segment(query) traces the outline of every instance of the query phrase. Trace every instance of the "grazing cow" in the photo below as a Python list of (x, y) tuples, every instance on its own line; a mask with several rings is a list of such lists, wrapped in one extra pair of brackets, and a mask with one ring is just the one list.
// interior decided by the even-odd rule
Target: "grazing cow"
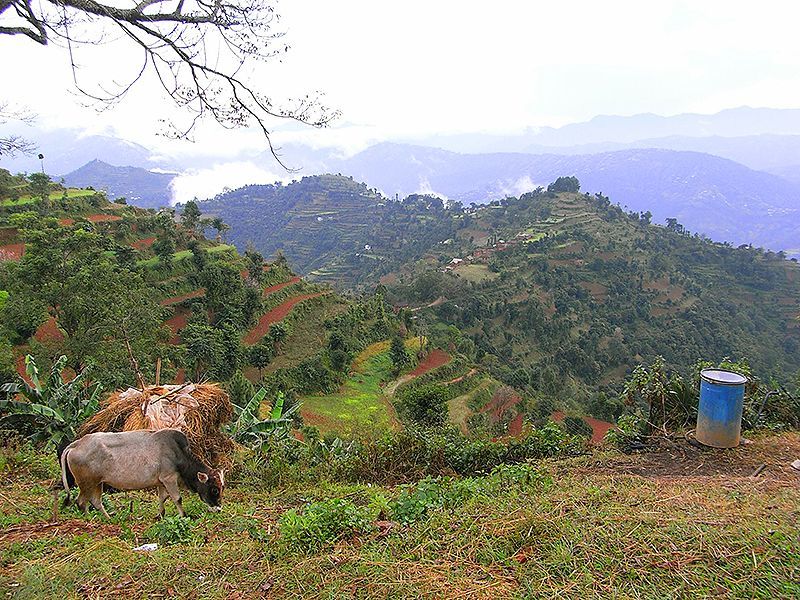
[(97, 433), (89, 434), (72, 443), (64, 449), (60, 460), (63, 486), (69, 496), (70, 490), (69, 472), (80, 490), (77, 500), (79, 508), (85, 512), (88, 501), (99, 511), (108, 517), (101, 500), (103, 486), (110, 486), (119, 490), (138, 490), (157, 487), (160, 504), (160, 516), (164, 517), (164, 502), (169, 495), (180, 515), (185, 516), (178, 483), (198, 493), (202, 501), (219, 511), (224, 487), (224, 471), (209, 468), (195, 458), (189, 448), (188, 440), (182, 432), (174, 429), (166, 429), (156, 431), (134, 431), (118, 433)]

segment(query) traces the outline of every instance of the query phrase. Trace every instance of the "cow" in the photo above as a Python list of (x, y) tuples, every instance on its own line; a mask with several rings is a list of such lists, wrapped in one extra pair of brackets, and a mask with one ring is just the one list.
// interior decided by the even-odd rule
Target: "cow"
[(203, 501), (215, 510), (220, 510), (224, 485), (224, 470), (211, 469), (195, 458), (189, 448), (189, 442), (181, 431), (174, 429), (164, 429), (156, 431), (143, 430), (117, 433), (97, 433), (89, 434), (68, 445), (63, 451), (60, 461), (63, 488), (70, 494), (69, 473), (73, 476), (79, 490), (77, 501), (78, 507), (86, 513), (87, 501), (106, 517), (110, 518), (103, 506), (101, 498), (104, 485), (121, 491), (157, 488), (160, 502), (160, 518), (165, 514), (164, 502), (169, 495), (180, 515), (185, 516), (179, 487), (180, 483), (197, 493)]

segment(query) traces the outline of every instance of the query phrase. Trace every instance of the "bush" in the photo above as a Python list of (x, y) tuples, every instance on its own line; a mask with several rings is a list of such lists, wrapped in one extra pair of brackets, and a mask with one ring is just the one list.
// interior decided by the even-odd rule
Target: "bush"
[(446, 387), (440, 384), (434, 384), (413, 390), (403, 396), (398, 403), (398, 409), (403, 419), (425, 426), (441, 426), (447, 421), (448, 413), (447, 405), (448, 393)]
[(593, 433), (592, 427), (586, 423), (586, 422), (583, 418), (576, 416), (569, 415), (565, 417), (563, 422), (565, 430), (572, 435), (577, 435), (583, 437), (592, 437)]
[(176, 515), (166, 517), (155, 523), (146, 530), (145, 534), (148, 539), (151, 539), (163, 545), (185, 544), (191, 542), (195, 538), (192, 528), (192, 522), (190, 518)]
[(626, 452), (630, 451), (632, 445), (640, 439), (643, 425), (638, 417), (629, 414), (621, 416), (618, 420), (616, 429), (610, 429), (605, 436), (604, 441), (609, 443), (621, 450)]
[(281, 517), (279, 525), (282, 541), (290, 548), (306, 552), (313, 551), (344, 538), (373, 531), (372, 516), (368, 509), (357, 506), (345, 499), (332, 499), (326, 501), (309, 504), (301, 513), (296, 510), (290, 510)]
[(485, 438), (467, 438), (455, 427), (439, 429), (418, 429), (413, 427), (397, 432), (392, 432), (379, 439), (362, 442), (345, 453), (332, 465), (334, 476), (349, 480), (385, 483), (412, 481), (428, 476), (435, 476), (455, 473), (464, 476), (487, 473), (499, 465), (581, 452), (585, 444), (584, 440), (565, 434), (559, 426), (551, 422), (540, 428), (532, 430), (522, 438), (513, 439), (506, 443)]

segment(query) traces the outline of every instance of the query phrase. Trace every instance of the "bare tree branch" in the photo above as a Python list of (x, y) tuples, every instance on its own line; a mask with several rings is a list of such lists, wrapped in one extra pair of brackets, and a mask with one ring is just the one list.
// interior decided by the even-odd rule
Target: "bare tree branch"
[[(20, 136), (14, 135), (9, 135), (5, 136), (0, 136), (0, 157), (12, 157), (18, 154), (30, 154), (36, 149), (36, 145)], [(0, 125), (5, 124), (7, 121), (12, 120), (29, 124), (33, 122), (34, 116), (22, 110), (16, 110), (10, 107), (8, 103), (4, 101), (0, 101)]]
[[(188, 122), (182, 127), (169, 122), (169, 134), (174, 137), (188, 138), (201, 118), (210, 117), (226, 128), (244, 127), (255, 124), (263, 133), (276, 160), (280, 161), (271, 139), (271, 128), (276, 119), (289, 119), (317, 127), (327, 126), (339, 114), (322, 104), (319, 96), (310, 95), (295, 101), (279, 104), (258, 89), (242, 75), (246, 66), (254, 62), (273, 59), (288, 51), (281, 32), (276, 29), (277, 15), (271, 0), (46, 0), (0, 0), (0, 35), (22, 35), (42, 45), (52, 41), (65, 42), (76, 88), (87, 97), (107, 107), (121, 100), (148, 71), (154, 74), (165, 92), (175, 104), (186, 112)], [(91, 91), (81, 79), (75, 56), (77, 45), (91, 41), (85, 36), (119, 32), (125, 40), (143, 49), (144, 61), (128, 79), (110, 90), (98, 85), (98, 91)]]

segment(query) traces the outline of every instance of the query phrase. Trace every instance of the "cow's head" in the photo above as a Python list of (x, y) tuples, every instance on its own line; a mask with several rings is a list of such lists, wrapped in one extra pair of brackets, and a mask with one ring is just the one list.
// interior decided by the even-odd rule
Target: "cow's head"
[(220, 510), (225, 483), (224, 476), (224, 469), (219, 470), (210, 468), (208, 472), (198, 471), (197, 476), (199, 482), (198, 493), (202, 501), (204, 502), (215, 510)]

